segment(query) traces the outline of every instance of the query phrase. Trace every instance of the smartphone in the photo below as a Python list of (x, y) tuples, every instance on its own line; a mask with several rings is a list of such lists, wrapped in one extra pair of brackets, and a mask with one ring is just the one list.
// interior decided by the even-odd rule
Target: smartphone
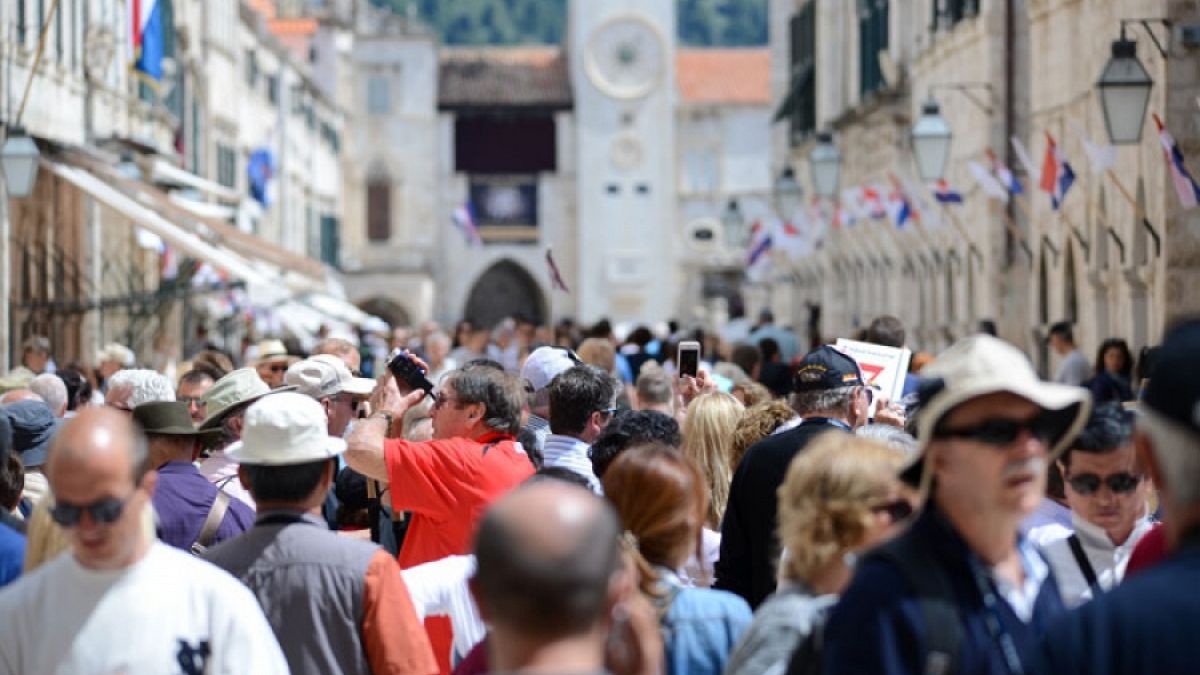
[(700, 349), (700, 344), (696, 341), (684, 341), (679, 343), (677, 359), (678, 375), (696, 377), (699, 371)]
[(408, 353), (401, 349), (395, 349), (389, 357), (388, 366), (389, 370), (399, 382), (404, 382), (410, 390), (423, 389), (427, 395), (431, 395), (435, 385), (427, 378), (424, 370), (420, 368)]

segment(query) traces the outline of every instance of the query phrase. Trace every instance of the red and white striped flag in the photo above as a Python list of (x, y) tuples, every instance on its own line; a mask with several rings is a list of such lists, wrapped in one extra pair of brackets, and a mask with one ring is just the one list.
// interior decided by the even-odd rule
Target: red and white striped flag
[(1153, 119), (1159, 132), (1160, 139), (1172, 176), (1174, 186), (1183, 208), (1188, 209), (1196, 207), (1200, 201), (1200, 188), (1187, 169), (1182, 152), (1156, 112)]
[(549, 273), (552, 288), (563, 291), (561, 292), (570, 293), (563, 279), (560, 271), (552, 254), (552, 249), (547, 246), (545, 257)]

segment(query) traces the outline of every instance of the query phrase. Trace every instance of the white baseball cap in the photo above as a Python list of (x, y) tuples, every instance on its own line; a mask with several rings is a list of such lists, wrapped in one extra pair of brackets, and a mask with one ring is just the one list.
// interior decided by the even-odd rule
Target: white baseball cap
[(295, 386), (298, 392), (317, 399), (338, 394), (343, 392), (364, 396), (369, 395), (375, 390), (376, 382), (372, 379), (355, 377), (342, 360), (335, 356), (326, 354), (320, 354), (298, 362), (289, 367), (284, 378), (285, 384)]
[(237, 463), (251, 465), (283, 466), (307, 463), (335, 457), (345, 452), (346, 443), (343, 439), (328, 435), (326, 414), (323, 407), (314, 398), (295, 392), (282, 392), (263, 398), (246, 409), (241, 439), (228, 446), (225, 451), (226, 457)]
[(530, 353), (521, 370), (521, 377), (529, 381), (532, 385), (535, 392), (543, 389), (551, 383), (555, 377), (564, 371), (582, 363), (578, 356), (572, 351), (566, 348), (551, 346), (543, 346)]

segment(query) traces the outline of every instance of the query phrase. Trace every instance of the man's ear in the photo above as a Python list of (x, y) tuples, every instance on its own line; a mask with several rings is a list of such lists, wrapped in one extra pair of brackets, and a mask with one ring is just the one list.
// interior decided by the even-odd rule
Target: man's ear
[(244, 427), (244, 420), (242, 416), (238, 415), (230, 418), (227, 422), (230, 428), (240, 437)]
[(140, 487), (146, 492), (147, 496), (152, 497), (156, 488), (158, 475), (157, 471), (152, 469), (145, 473), (140, 482)]
[(237, 475), (240, 483), (247, 491), (253, 493), (251, 489), (250, 482), (247, 477), (246, 469), (244, 465), (239, 465)]
[(468, 588), (471, 596), (474, 601), (481, 618), (485, 624), (490, 623), (491, 614), (486, 604), (482, 599), (475, 579), (472, 575), (468, 580)]
[(1157, 489), (1161, 490), (1166, 483), (1163, 475), (1162, 468), (1156, 458), (1149, 436), (1142, 432), (1135, 430), (1133, 434), (1133, 441), (1136, 453), (1136, 458), (1140, 466), (1144, 467)]

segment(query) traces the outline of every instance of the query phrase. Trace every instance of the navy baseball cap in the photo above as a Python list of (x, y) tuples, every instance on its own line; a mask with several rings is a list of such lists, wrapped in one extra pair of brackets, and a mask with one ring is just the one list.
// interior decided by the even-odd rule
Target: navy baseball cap
[(849, 356), (828, 345), (824, 345), (806, 355), (799, 364), (793, 378), (793, 391), (798, 393), (864, 385), (860, 370), (856, 361)]
[(1168, 333), (1158, 353), (1143, 396), (1142, 404), (1200, 435), (1200, 380), (1195, 376), (1200, 370), (1200, 320), (1191, 320), (1177, 326)]
[(26, 399), (12, 403), (4, 407), (3, 411), (11, 424), (12, 434), (12, 449), (19, 453), (21, 460), (27, 468), (39, 467), (45, 463), (51, 441), (62, 424), (62, 420), (55, 418), (49, 407), (43, 401)]

